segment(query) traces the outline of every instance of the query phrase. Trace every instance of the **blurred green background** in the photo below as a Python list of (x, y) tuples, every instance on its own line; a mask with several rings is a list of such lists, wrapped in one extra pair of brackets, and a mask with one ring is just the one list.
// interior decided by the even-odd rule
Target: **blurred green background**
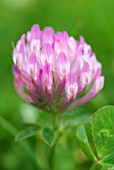
[[(23, 123), (26, 118), (27, 114), (25, 113), (30, 112), (30, 116), (31, 116), (31, 112), (36, 112), (36, 110), (31, 109), (27, 106), (22, 104), (24, 103), (20, 98), (15, 91), (13, 84), (12, 65), (13, 64), (12, 59), (12, 43), (16, 44), (17, 41), (23, 33), (26, 33), (31, 27), (34, 23), (38, 23), (42, 29), (44, 26), (52, 26), (55, 31), (67, 31), (69, 35), (73, 35), (78, 40), (80, 35), (84, 36), (87, 43), (91, 45), (94, 52), (96, 53), (98, 60), (102, 62), (103, 68), (103, 75), (105, 75), (105, 86), (101, 93), (93, 100), (83, 106), (85, 111), (91, 113), (95, 112), (99, 107), (104, 106), (109, 104), (112, 105), (114, 104), (113, 95), (114, 97), (114, 27), (114, 0), (45, 0), (0, 0), (0, 115), (2, 116), (0, 119), (0, 170), (31, 170), (38, 169), (36, 164), (37, 160), (42, 164), (46, 163), (46, 158), (42, 156), (43, 158), (40, 157), (46, 148), (48, 154), (49, 150), (48, 147), (42, 144), (42, 141), (38, 141), (36, 145), (36, 140), (34, 137), (29, 140), (27, 140), (28, 144), (24, 144), (21, 145), (14, 142), (14, 137), (11, 133), (15, 133), (15, 128), (19, 130), (24, 126)], [(65, 139), (61, 141), (58, 147), (57, 152), (56, 170), (88, 170), (91, 164), (78, 147), (76, 142), (73, 138), (72, 140), (72, 133), (71, 135), (64, 144)], [(3, 117), (14, 126), (14, 127), (8, 127), (11, 126), (4, 121)], [(33, 159), (33, 155), (32, 151), (35, 152), (36, 160)], [(34, 122), (36, 113), (34, 117), (30, 117)], [(82, 157), (77, 156), (77, 151)], [(30, 144), (31, 151), (28, 146)], [(57, 166), (59, 163), (61, 166)], [(75, 165), (73, 162), (74, 159)], [(26, 145), (26, 147), (22, 146)]]

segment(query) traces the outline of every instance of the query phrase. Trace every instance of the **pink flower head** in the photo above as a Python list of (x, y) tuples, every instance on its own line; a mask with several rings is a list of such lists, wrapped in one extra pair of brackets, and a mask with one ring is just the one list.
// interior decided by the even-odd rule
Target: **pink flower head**
[[(69, 109), (72, 104), (72, 108), (77, 107), (81, 105), (95, 97), (100, 91), (104, 85), (104, 78), (101, 74), (102, 70), (102, 66), (100, 62), (96, 58), (95, 54), (92, 51), (91, 47), (85, 42), (82, 36), (79, 41), (75, 40), (73, 37), (69, 37), (66, 32), (58, 32), (56, 35), (51, 27), (46, 27), (42, 32), (38, 25), (34, 25), (31, 29), (26, 35), (22, 35), (15, 48), (13, 51), (14, 71), (15, 83), (15, 87), (20, 96), (27, 101), (36, 105), (48, 111), (57, 112), (61, 109)], [(85, 91), (90, 85), (94, 85), (93, 86), (88, 93), (88, 90), (85, 95)]]

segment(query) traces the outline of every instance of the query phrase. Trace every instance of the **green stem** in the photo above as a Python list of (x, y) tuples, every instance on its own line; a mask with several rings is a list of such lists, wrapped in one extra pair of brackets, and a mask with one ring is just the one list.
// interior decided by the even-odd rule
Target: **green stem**
[(96, 165), (98, 164), (94, 163), (90, 169), (91, 170), (96, 170)]
[[(50, 151), (50, 156), (49, 160), (50, 170), (54, 170), (55, 164), (55, 154), (56, 146), (58, 139), (58, 137), (55, 142), (51, 148)], [(57, 129), (58, 127), (58, 115), (57, 114), (53, 114), (53, 131)]]
[(56, 113), (57, 114), (53, 114), (53, 129), (54, 131), (58, 129), (58, 114)]
[(101, 168), (101, 166), (96, 163), (94, 163), (90, 169), (91, 170), (100, 170)]
[(56, 143), (51, 147), (50, 154), (50, 161), (49, 159), (50, 166), (50, 170), (54, 170), (55, 160), (55, 155)]

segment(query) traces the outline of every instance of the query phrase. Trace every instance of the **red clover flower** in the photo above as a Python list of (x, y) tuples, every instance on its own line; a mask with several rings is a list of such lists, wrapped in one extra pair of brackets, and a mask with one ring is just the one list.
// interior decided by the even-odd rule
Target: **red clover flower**
[[(28, 35), (23, 34), (17, 44), (13, 52), (14, 69), (15, 85), (16, 89), (20, 96), (28, 102), (32, 103), (43, 109), (50, 111), (57, 112), (63, 110), (67, 108), (74, 108), (79, 106), (90, 100), (96, 96), (104, 86), (104, 77), (101, 75), (102, 67), (101, 63), (97, 60), (95, 55), (92, 51), (91, 47), (85, 42), (83, 37), (81, 36), (79, 42), (72, 37), (68, 36), (67, 32), (57, 32), (56, 35), (51, 27), (45, 27), (42, 32), (37, 24), (32, 26), (31, 30), (26, 34)], [(92, 83), (93, 86), (89, 92), (83, 93)]]

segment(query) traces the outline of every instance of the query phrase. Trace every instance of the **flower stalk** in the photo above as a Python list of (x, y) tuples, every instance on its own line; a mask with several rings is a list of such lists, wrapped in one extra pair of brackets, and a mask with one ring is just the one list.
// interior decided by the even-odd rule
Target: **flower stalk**
[(96, 164), (98, 163), (93, 163), (92, 168), (91, 166), (90, 170), (100, 170), (102, 168), (101, 165)]
[(54, 170), (55, 168), (54, 169), (55, 165), (55, 155), (56, 147), (56, 143), (53, 143), (55, 144), (51, 147), (50, 151), (50, 155), (49, 162), (50, 170)]
[[(49, 162), (50, 170), (54, 170), (55, 164), (55, 158), (56, 146), (59, 139), (59, 136), (58, 136), (55, 141), (53, 145), (50, 149), (50, 153)], [(54, 131), (58, 130), (58, 114), (57, 113), (55, 114), (54, 112), (53, 117), (53, 131)]]

